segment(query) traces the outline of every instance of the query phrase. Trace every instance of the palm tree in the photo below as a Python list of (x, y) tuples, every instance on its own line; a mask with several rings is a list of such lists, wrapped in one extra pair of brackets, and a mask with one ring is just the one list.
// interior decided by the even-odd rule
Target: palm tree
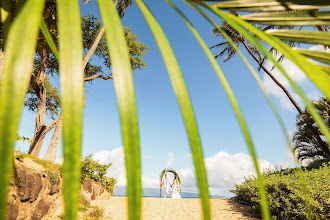
[[(303, 113), (297, 115), (297, 131), (294, 133), (293, 138), (294, 148), (296, 155), (300, 161), (307, 159), (313, 159), (311, 160), (319, 159), (330, 158), (330, 154), (329, 143), (325, 138), (310, 114), (306, 108)], [(312, 102), (323, 119), (330, 129), (330, 101), (323, 97), (316, 101)]]
[[(218, 36), (222, 36), (222, 35), (218, 28), (220, 28), (230, 37), (232, 41), (236, 44), (237, 48), (242, 44), (255, 61), (258, 63), (259, 67), (263, 69), (268, 76), (280, 87), (300, 114), (303, 112), (302, 110), (293, 98), (289, 91), (280, 83), (268, 69), (263, 65), (264, 59), (258, 49), (246, 40), (244, 36), (242, 35), (227, 23), (228, 22), (223, 21), (222, 24), (217, 27), (213, 28), (212, 32)], [(214, 56), (217, 58), (227, 54), (227, 57), (225, 57), (224, 62), (228, 61), (236, 54), (236, 50), (231, 45), (228, 41), (227, 41), (214, 45), (209, 49), (216, 48), (223, 48), (219, 53)], [(267, 27), (259, 26), (264, 30), (274, 28), (274, 26), (265, 26)], [(238, 12), (231, 11), (231, 14), (234, 14), (235, 16), (239, 16)], [(290, 46), (294, 46), (294, 42), (287, 42)], [(276, 52), (272, 48), (270, 52)], [(289, 29), (294, 29), (290, 25)], [(282, 26), (278, 28), (283, 28)]]

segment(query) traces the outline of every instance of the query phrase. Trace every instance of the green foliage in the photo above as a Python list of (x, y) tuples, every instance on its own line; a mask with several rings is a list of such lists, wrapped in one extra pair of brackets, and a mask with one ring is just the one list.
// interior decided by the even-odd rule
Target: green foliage
[[(44, 84), (46, 92), (46, 111), (47, 115), (54, 119), (54, 117), (58, 116), (59, 112), (59, 110), (61, 107), (61, 100), (59, 91), (56, 87), (52, 85), (49, 79), (50, 78), (46, 76), (44, 82)], [(39, 101), (37, 96), (36, 93), (30, 85), (27, 94), (25, 97), (25, 100), (24, 105), (31, 111), (37, 111), (37, 109), (39, 105)]]
[(30, 143), (33, 141), (31, 140), (27, 137), (21, 136), (18, 134), (16, 134), (16, 139), (17, 141), (21, 141), (21, 139), (24, 143), (26, 140), (29, 144)]
[(59, 181), (52, 171), (46, 171), (48, 175), (49, 176), (52, 183), (55, 183)]
[(89, 218), (95, 220), (93, 219), (97, 220), (95, 219), (101, 219), (103, 217), (104, 213), (104, 209), (100, 209), (100, 208), (96, 206), (92, 206), (92, 210), (88, 213)]
[(15, 158), (16, 159), (21, 162), (24, 160), (25, 156), (25, 154), (20, 153), (16, 155)]
[[(4, 67), (0, 97), (0, 186), (8, 186), (10, 179), (14, 142), (24, 97), (32, 69), (35, 47), (39, 52), (39, 37), (38, 30), (41, 18), (48, 13), (53, 22), (56, 18), (54, 13), (47, 11), (49, 2), (54, 4), (55, 0), (46, 1), (46, 10), (41, 0), (28, 0), (22, 1), (9, 0), (1, 2), (1, 19), (3, 28), (2, 47), (6, 54), (6, 61)], [(329, 24), (329, 19), (320, 19), (325, 13), (317, 13), (317, 19), (313, 11), (322, 8), (329, 8), (329, 2), (322, 0), (305, 0), (301, 1), (277, 0), (232, 0), (222, 1), (213, 7), (204, 1), (187, 1), (193, 4), (206, 7), (227, 22), (246, 38), (272, 62), (288, 80), (290, 84), (304, 102), (326, 138), (330, 141), (330, 131), (304, 93), (300, 88), (268, 51), (266, 43), (280, 52), (298, 66), (324, 94), (330, 97), (329, 82), (329, 74), (317, 64), (310, 63), (305, 57), (318, 57), (317, 52), (307, 55), (299, 51), (295, 51), (268, 32), (264, 32), (247, 23), (253, 18), (244, 17), (238, 18), (218, 9), (230, 9), (254, 11), (267, 11), (292, 10), (292, 13), (284, 13), (279, 16), (272, 14), (262, 18), (262, 23), (270, 23), (269, 18), (277, 18), (276, 25), (285, 25), (289, 21), (295, 24), (298, 14), (297, 10), (306, 9), (312, 10), (305, 13), (303, 21), (305, 25), (318, 25)], [(82, 47), (75, 45), (81, 42), (79, 5), (77, 1), (57, 0), (58, 5), (59, 25), (62, 29), (60, 41), (61, 75), (62, 92), (66, 111), (63, 122), (64, 126), (65, 184), (65, 211), (67, 219), (76, 219), (78, 201), (80, 174), (80, 152), (81, 140), (80, 136), (82, 129), (80, 103), (82, 99), (82, 85), (77, 86), (82, 80), (70, 76), (78, 73), (82, 78), (81, 62), (81, 56)], [(112, 58), (114, 79), (120, 115), (127, 171), (129, 214), (130, 219), (140, 219), (140, 208), (141, 184), (139, 136), (137, 121), (137, 114), (129, 55), (119, 18), (112, 0), (98, 0), (102, 19), (107, 25), (107, 41)], [(284, 206), (273, 209), (278, 203), (271, 200), (273, 214), (282, 211), (287, 213), (286, 219), (301, 218), (307, 218), (305, 210), (296, 211), (300, 208), (304, 209), (304, 203), (298, 201), (308, 198), (300, 193), (305, 190), (296, 191), (297, 184), (295, 171), (283, 176), (282, 185), (278, 185), (281, 181), (272, 181), (269, 187), (269, 192), (281, 192)], [(180, 77), (180, 72), (170, 47), (157, 22), (141, 0), (136, 0), (143, 12), (144, 16), (148, 21), (161, 48), (168, 68), (171, 72), (170, 76), (182, 109), (190, 105), (189, 96)], [(316, 218), (328, 218), (325, 213), (329, 213), (328, 176), (328, 165), (317, 170), (305, 171), (304, 175), (308, 175), (307, 189), (312, 198), (311, 203), (315, 211)], [(206, 175), (203, 169), (203, 158), (201, 147), (199, 143), (197, 127), (194, 122), (195, 118), (192, 110), (188, 111), (183, 110), (182, 113), (190, 139), (195, 168), (204, 208), (204, 218), (209, 219)], [(7, 187), (0, 187), (0, 218), (4, 220), (8, 193)], [(242, 117), (238, 117), (251, 150), (251, 155), (255, 157), (252, 141)], [(327, 205), (320, 208), (314, 205), (314, 201), (325, 200)], [(132, 0), (119, 0), (118, 7), (124, 3), (124, 7), (131, 4)], [(302, 36), (295, 36), (290, 32), (290, 40), (299, 42)], [(260, 200), (266, 211), (268, 206), (266, 201)], [(267, 175), (267, 179), (273, 178), (280, 174), (273, 174)], [(261, 190), (259, 195), (262, 199), (267, 195)], [(319, 33), (313, 32), (314, 37), (321, 37)], [(11, 5), (17, 1), (22, 7)], [(258, 205), (258, 194), (255, 189), (256, 200)], [(258, 172), (257, 160), (253, 161)], [(265, 187), (261, 180), (259, 188)], [(46, 20), (49, 29), (52, 33), (52, 28)], [(226, 91), (230, 90), (230, 86), (226, 84)], [(315, 59), (323, 62), (329, 59)], [(260, 18), (252, 23), (260, 23)], [(319, 175), (319, 170), (325, 171)], [(237, 106), (237, 113), (241, 114)], [(268, 214), (263, 217), (269, 219)], [(93, 71), (98, 71), (96, 66)], [(322, 187), (323, 191), (317, 191)], [(292, 214), (299, 215), (297, 218)], [(258, 39), (262, 39), (262, 44)]]
[[(129, 56), (131, 63), (131, 68), (134, 70), (139, 70), (147, 67), (147, 65), (144, 60), (146, 53), (150, 48), (143, 43), (138, 41), (138, 37), (131, 32), (132, 27), (126, 27), (123, 29), (129, 52)], [(106, 76), (112, 75), (111, 69), (111, 62), (106, 39), (106, 35), (103, 36), (94, 54), (103, 61), (103, 63), (106, 68), (96, 65), (89, 61), (85, 69), (85, 77), (89, 77), (98, 74), (102, 74)], [(101, 23), (93, 14), (89, 13), (87, 16), (83, 16), (82, 19), (83, 41), (84, 53), (87, 53), (90, 47), (92, 47), (94, 40), (101, 29), (103, 27)]]
[(99, 208), (100, 207), (95, 206), (91, 206), (89, 201), (84, 197), (86, 196), (80, 195), (80, 205), (78, 209), (78, 211), (83, 213), (84, 217), (83, 219), (88, 220), (93, 220), (102, 219), (102, 218), (104, 214), (104, 210)]
[(108, 168), (110, 168), (112, 164), (108, 164), (104, 165), (100, 164), (99, 162), (92, 159), (92, 154), (88, 156), (83, 158), (82, 165), (82, 173), (81, 180), (90, 179), (101, 183), (106, 189), (109, 192), (113, 195), (113, 190), (115, 189), (115, 185), (117, 182), (115, 178), (110, 177), (106, 176), (107, 172), (108, 172)]
[(309, 163), (308, 166), (305, 167), (306, 170), (318, 169), (319, 168), (322, 166), (323, 166), (324, 163), (330, 163), (330, 159), (322, 159), (320, 160), (316, 160)]
[[(303, 220), (308, 218), (307, 208), (305, 204), (305, 198), (298, 180), (298, 168), (293, 168), (280, 171), (270, 171), (266, 174), (264, 174), (265, 184), (267, 191), (267, 196), (273, 219), (299, 219)], [(320, 164), (313, 166), (317, 169), (305, 168), (302, 173), (304, 179), (304, 183), (310, 199), (309, 203), (312, 207), (313, 213), (315, 219), (330, 219), (330, 181), (329, 177), (330, 169), (330, 162), (325, 162), (321, 167)], [(250, 207), (253, 213), (260, 214), (260, 206), (256, 179), (253, 177), (249, 177), (241, 184), (235, 185), (235, 189), (230, 191), (237, 195), (233, 198), (237, 201)]]

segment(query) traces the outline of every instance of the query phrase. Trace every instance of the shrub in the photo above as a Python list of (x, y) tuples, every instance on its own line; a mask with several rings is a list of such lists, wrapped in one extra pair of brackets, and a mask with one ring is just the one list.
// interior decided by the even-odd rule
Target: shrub
[(18, 153), (15, 157), (18, 161), (22, 162), (24, 160), (25, 156), (26, 155), (22, 153)]
[[(270, 173), (264, 174), (265, 184), (271, 213), (274, 219), (308, 219), (306, 202), (308, 199), (315, 219), (330, 219), (330, 180), (329, 176), (330, 172), (330, 163), (322, 163), (324, 164), (317, 169), (313, 169), (309, 170), (304, 167), (302, 174), (308, 197), (304, 194), (298, 178), (298, 173), (296, 168), (284, 170), (278, 173)], [(255, 177), (248, 177), (241, 185), (235, 185), (235, 189), (230, 191), (237, 195), (233, 199), (241, 203), (249, 206), (254, 213), (260, 214), (260, 209), (257, 185)]]
[(316, 160), (308, 164), (308, 166), (304, 169), (310, 170), (314, 169), (318, 169), (320, 167), (325, 163), (329, 163), (330, 161), (330, 159), (322, 159), (320, 160)]
[(104, 214), (104, 210), (99, 208), (100, 207), (94, 206), (92, 206), (92, 210), (88, 213), (88, 216), (93, 219), (98, 219), (102, 218)]
[(83, 158), (82, 165), (82, 181), (86, 179), (90, 179), (101, 183), (106, 189), (109, 192), (113, 195), (113, 190), (116, 188), (115, 185), (117, 182), (115, 178), (106, 176), (108, 169), (113, 164), (109, 164), (103, 165), (98, 162), (100, 161), (96, 161), (92, 159), (92, 154), (88, 156)]
[(52, 183), (55, 183), (59, 181), (52, 171), (46, 171), (48, 175), (49, 176)]

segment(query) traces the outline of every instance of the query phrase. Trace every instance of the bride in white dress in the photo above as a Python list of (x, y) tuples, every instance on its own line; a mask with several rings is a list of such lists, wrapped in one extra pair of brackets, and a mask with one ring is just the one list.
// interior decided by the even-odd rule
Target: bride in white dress
[(172, 198), (181, 198), (180, 194), (179, 190), (180, 192), (180, 186), (177, 178), (176, 176), (173, 182), (173, 186), (172, 184), (173, 189), (172, 194)]

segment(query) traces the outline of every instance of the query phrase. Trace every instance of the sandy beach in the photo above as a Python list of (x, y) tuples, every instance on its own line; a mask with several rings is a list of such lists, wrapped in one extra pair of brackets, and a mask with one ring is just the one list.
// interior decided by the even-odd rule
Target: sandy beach
[[(144, 197), (142, 200), (142, 219), (149, 220), (153, 220), (158, 219), (162, 220), (195, 219), (197, 220), (202, 219), (202, 213), (200, 199), (174, 199), (154, 198)], [(211, 199), (211, 215), (212, 219), (256, 219), (246, 212), (243, 206), (236, 203), (230, 199)], [(104, 219), (122, 220), (127, 218), (127, 197), (113, 197), (106, 200), (96, 200), (91, 202), (91, 205), (100, 207), (105, 210)]]

